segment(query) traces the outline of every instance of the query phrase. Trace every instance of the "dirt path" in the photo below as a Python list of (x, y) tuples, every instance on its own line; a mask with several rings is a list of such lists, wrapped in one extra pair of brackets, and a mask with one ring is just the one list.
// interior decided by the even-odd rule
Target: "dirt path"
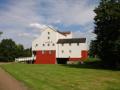
[(15, 79), (6, 72), (1, 68), (0, 69), (0, 90), (28, 90), (27, 87), (26, 87), (21, 83)]

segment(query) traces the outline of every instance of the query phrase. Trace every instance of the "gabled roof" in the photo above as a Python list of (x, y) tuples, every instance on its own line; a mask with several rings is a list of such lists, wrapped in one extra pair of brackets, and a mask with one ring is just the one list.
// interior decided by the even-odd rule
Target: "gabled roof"
[(86, 42), (86, 38), (74, 38), (70, 39), (59, 39), (57, 43), (59, 44), (70, 43), (85, 43)]
[(49, 28), (65, 36), (67, 36), (67, 35), (72, 33), (68, 31), (66, 32), (61, 32), (49, 26), (48, 25)]

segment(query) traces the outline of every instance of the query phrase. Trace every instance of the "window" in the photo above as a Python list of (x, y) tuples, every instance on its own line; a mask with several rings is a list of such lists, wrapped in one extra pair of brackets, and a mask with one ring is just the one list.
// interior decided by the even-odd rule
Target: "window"
[(50, 33), (51, 32), (48, 32), (48, 36)]
[(47, 38), (50, 39), (50, 37)]
[(69, 43), (69, 46), (71, 46), (71, 43)]
[(52, 45), (55, 46), (54, 42)]
[(50, 46), (50, 44), (47, 45)]
[(69, 50), (69, 54), (70, 53), (73, 51)]
[(77, 46), (79, 46), (79, 43), (77, 43)]
[(64, 50), (62, 50), (62, 53), (64, 53)]
[(45, 44), (42, 45), (45, 46)]
[(36, 48), (38, 45), (39, 44), (36, 44)]

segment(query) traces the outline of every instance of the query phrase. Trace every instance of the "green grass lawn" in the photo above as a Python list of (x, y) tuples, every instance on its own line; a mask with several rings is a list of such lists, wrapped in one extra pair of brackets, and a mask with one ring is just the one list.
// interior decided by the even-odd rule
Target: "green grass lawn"
[(83, 68), (74, 66), (58, 65), (44, 65), (26, 64), (8, 64), (6, 65), (2, 65), (1, 67), (11, 74), (13, 76), (18, 80), (19, 80), (25, 84), (27, 86), (33, 90), (120, 90), (120, 71), (109, 70), (97, 69)]

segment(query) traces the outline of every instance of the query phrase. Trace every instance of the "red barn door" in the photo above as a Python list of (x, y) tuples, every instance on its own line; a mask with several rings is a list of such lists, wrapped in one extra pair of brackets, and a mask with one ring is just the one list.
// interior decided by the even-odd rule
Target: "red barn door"
[(37, 51), (36, 53), (36, 57), (35, 64), (55, 64), (56, 62), (56, 52), (52, 50), (53, 51)]

